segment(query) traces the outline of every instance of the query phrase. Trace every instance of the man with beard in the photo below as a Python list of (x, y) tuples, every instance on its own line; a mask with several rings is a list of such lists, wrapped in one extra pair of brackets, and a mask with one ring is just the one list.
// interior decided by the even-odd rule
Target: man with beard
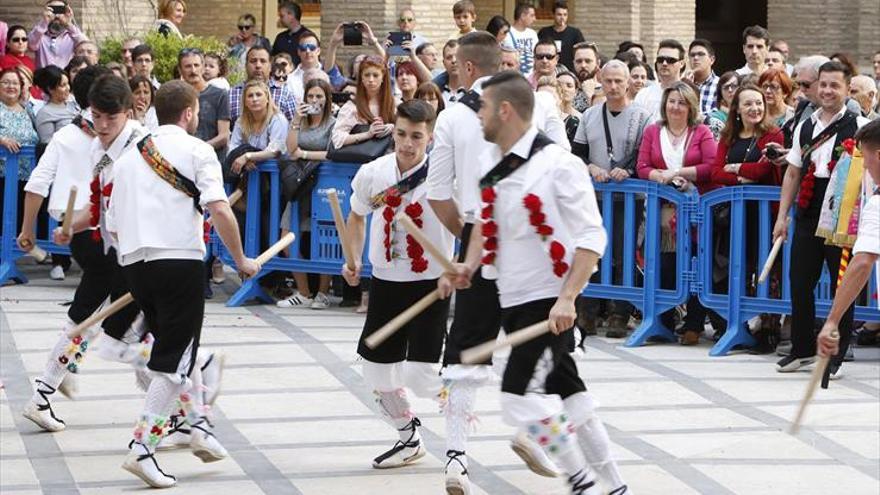
[(673, 39), (665, 39), (660, 42), (655, 60), (655, 68), (659, 84), (654, 84), (646, 87), (639, 92), (634, 100), (634, 104), (643, 107), (651, 113), (650, 123), (660, 120), (660, 109), (663, 90), (681, 79), (682, 70), (684, 66), (685, 50), (681, 43)]
[(34, 53), (37, 69), (51, 65), (65, 67), (73, 56), (76, 44), (89, 38), (76, 26), (73, 20), (74, 16), (72, 8), (66, 0), (50, 0), (46, 5), (42, 18), (35, 26), (28, 37), (28, 49)]
[(600, 57), (597, 45), (593, 43), (585, 42), (577, 43), (573, 48), (574, 52), (573, 68), (578, 79), (579, 85), (573, 104), (576, 110), (580, 112), (584, 111), (591, 105), (592, 99), (596, 92), (600, 87), (597, 78)]
[(295, 103), (293, 95), (285, 83), (280, 83), (270, 77), (271, 64), (268, 50), (258, 44), (248, 50), (246, 57), (247, 62), (245, 68), (248, 79), (232, 87), (229, 92), (229, 119), (233, 125), (241, 114), (243, 102), (242, 95), (246, 82), (254, 79), (266, 82), (269, 88), (273, 101), (288, 121), (292, 120), (295, 114)]

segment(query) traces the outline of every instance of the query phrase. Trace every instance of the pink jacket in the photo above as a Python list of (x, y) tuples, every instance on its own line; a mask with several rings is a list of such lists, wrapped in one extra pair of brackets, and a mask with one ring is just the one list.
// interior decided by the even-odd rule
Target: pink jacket
[[(697, 175), (696, 186), (701, 194), (719, 187), (712, 183), (712, 170), (717, 150), (717, 144), (709, 128), (705, 125), (699, 124), (689, 132), (691, 133), (689, 145), (685, 155), (684, 166), (688, 167), (692, 166), (697, 168)], [(643, 179), (648, 179), (651, 171), (655, 169), (663, 170), (668, 169), (662, 154), (660, 138), (661, 123), (657, 122), (646, 127), (643, 134), (636, 165), (637, 175)]]

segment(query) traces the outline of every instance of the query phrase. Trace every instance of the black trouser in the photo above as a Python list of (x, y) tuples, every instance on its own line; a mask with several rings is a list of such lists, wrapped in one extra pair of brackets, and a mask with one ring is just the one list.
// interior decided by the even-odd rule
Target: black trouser
[[(68, 317), (76, 323), (80, 323), (93, 314), (109, 295), (113, 301), (130, 291), (117, 261), (116, 251), (112, 248), (105, 255), (103, 242), (92, 239), (93, 231), (87, 230), (73, 236), (70, 245), (72, 255), (82, 270), (81, 281), (75, 292), (73, 301), (68, 311)], [(102, 321), (102, 328), (106, 334), (120, 341), (136, 318), (139, 311), (138, 304), (132, 302)]]
[[(825, 244), (825, 239), (815, 236), (820, 211), (820, 207), (828, 183), (828, 179), (816, 179), (813, 198), (809, 207), (805, 210), (798, 211), (792, 245), (789, 276), (791, 289), (792, 319), (791, 331), (792, 349), (791, 356), (801, 358), (816, 355), (815, 310), (815, 300), (814, 291), (821, 275), (823, 263), (827, 266), (830, 275), (832, 295), (836, 293), (838, 273), (842, 248)], [(831, 360), (832, 365), (839, 365), (842, 361), (849, 344), (853, 326), (854, 302), (842, 316), (839, 325), (840, 340), (839, 351)]]
[(124, 267), (123, 272), (130, 287), (132, 295), (143, 310), (145, 319), (155, 339), (148, 364), (149, 369), (163, 373), (190, 375), (196, 359), (204, 313), (204, 266), (202, 260), (163, 259), (149, 262), (138, 262)]

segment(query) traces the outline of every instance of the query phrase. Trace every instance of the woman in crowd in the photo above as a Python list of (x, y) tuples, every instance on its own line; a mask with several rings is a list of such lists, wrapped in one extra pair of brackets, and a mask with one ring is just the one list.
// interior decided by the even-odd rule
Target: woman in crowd
[(83, 56), (73, 56), (67, 65), (64, 70), (68, 77), (68, 81), (72, 82), (75, 78), (78, 72), (83, 69), (89, 66), (89, 62), (87, 58)]
[(252, 170), (258, 162), (276, 158), (281, 155), (286, 155), (287, 149), (286, 143), (288, 122), (276, 106), (266, 83), (258, 80), (251, 80), (245, 86), (242, 93), (243, 109), (241, 118), (237, 121), (229, 143), (230, 153), (243, 144), (247, 144), (260, 150), (241, 154), (231, 164), (232, 173), (238, 175), (244, 170)]
[(630, 79), (628, 89), (630, 99), (634, 99), (638, 93), (640, 91), (649, 84), (653, 77), (652, 69), (645, 63), (639, 60), (628, 62), (628, 66), (630, 70)]
[[(304, 87), (304, 104), (299, 106), (290, 126), (287, 142), (290, 158), (297, 161), (288, 166), (303, 166), (310, 161), (325, 161), (329, 147), (331, 133), (336, 120), (331, 116), (332, 90), (328, 82), (322, 79), (314, 79), (307, 82)], [(320, 274), (317, 293), (312, 293), (307, 273), (293, 273), (297, 289), (290, 297), (277, 302), (277, 307), (303, 307), (308, 306), (312, 309), (325, 309), (331, 304), (328, 296), (331, 278), (329, 275)], [(305, 194), (298, 198), (300, 235), (300, 254), (303, 259), (310, 259), (310, 237), (311, 195)], [(291, 224), (289, 204), (282, 218), (282, 230), (286, 232)]]
[[(717, 145), (708, 127), (700, 123), (699, 98), (694, 90), (689, 84), (679, 81), (663, 91), (660, 110), (661, 120), (645, 128), (637, 162), (638, 177), (662, 184), (668, 184), (684, 192), (695, 187), (702, 194), (714, 188), (711, 180)], [(664, 205), (661, 212), (661, 257), (663, 261), (661, 273), (661, 286), (666, 289), (675, 289), (676, 255), (675, 211), (670, 205)], [(707, 311), (694, 295), (688, 300), (682, 345), (693, 345), (698, 342)], [(660, 317), (669, 330), (674, 330), (674, 310), (669, 310)]]
[[(13, 70), (18, 72), (23, 84), (23, 89), (20, 96), (22, 104), (33, 122), (36, 120), (36, 115), (42, 108), (47, 103), (42, 99), (42, 92), (33, 83), (34, 73), (24, 65), (16, 65)], [(40, 97), (34, 97), (35, 93), (41, 95)]]
[(186, 15), (187, 6), (184, 0), (160, 0), (158, 10), (158, 18), (154, 24), (153, 28), (165, 37), (172, 35), (183, 38), (179, 28)]
[(559, 87), (560, 105), (561, 115), (563, 119), (569, 141), (572, 143), (580, 121), (581, 114), (577, 112), (573, 105), (574, 99), (577, 92), (578, 85), (576, 77), (571, 71), (562, 71), (556, 77)]
[(212, 52), (205, 54), (205, 58), (204, 78), (208, 84), (219, 88), (229, 92), (231, 86), (226, 78), (228, 74), (228, 66), (226, 58), (220, 54)]
[(238, 31), (227, 41), (230, 48), (229, 56), (232, 58), (239, 58), (241, 67), (245, 65), (245, 59), (247, 51), (254, 46), (261, 46), (271, 53), (271, 42), (266, 38), (260, 35), (256, 27), (256, 19), (251, 13), (245, 13), (238, 18), (237, 27)]
[(401, 101), (405, 102), (414, 99), (419, 84), (419, 80), (417, 74), (417, 70), (413, 62), (409, 61), (403, 61), (396, 65), (395, 81), (401, 94)]
[(133, 111), (133, 118), (152, 131), (158, 128), (158, 121), (153, 103), (155, 93), (155, 89), (149, 79), (141, 75), (135, 75), (129, 81), (129, 85), (133, 95), (134, 108)]
[(729, 71), (720, 76), (717, 88), (716, 99), (718, 106), (710, 111), (706, 118), (705, 122), (711, 130), (712, 134), (716, 141), (720, 138), (720, 134), (727, 120), (730, 104), (735, 93), (739, 86), (739, 77), (735, 71)]
[[(0, 72), (0, 146), (13, 153), (18, 153), (22, 146), (34, 146), (38, 141), (38, 136), (31, 119), (21, 102), (22, 92), (25, 87), (20, 72), (15, 69), (5, 69)], [(22, 180), (26, 179), (29, 172), (25, 170), (19, 170), (19, 175)], [(3, 174), (5, 178), (5, 168), (4, 166)]]
[(23, 65), (35, 72), (35, 62), (33, 58), (27, 54), (28, 44), (27, 38), (28, 34), (26, 28), (20, 25), (13, 25), (9, 27), (6, 38), (6, 51), (0, 58), (0, 70), (14, 67), (18, 65)]
[(49, 96), (48, 102), (40, 110), (36, 116), (35, 126), (41, 143), (47, 144), (57, 130), (69, 124), (77, 114), (75, 108), (71, 106), (68, 100), (70, 95), (70, 87), (67, 75), (58, 66), (50, 65), (37, 71), (35, 75), (35, 83), (43, 92)]
[(766, 106), (765, 110), (768, 121), (774, 123), (777, 127), (781, 127), (786, 121), (794, 116), (794, 109), (787, 104), (794, 90), (794, 83), (785, 71), (780, 69), (767, 69), (760, 77), (758, 81), (758, 86), (761, 90), (765, 98)]
[[(392, 133), (395, 114), (394, 100), (391, 94), (391, 83), (386, 65), (382, 58), (375, 56), (366, 56), (359, 66), (355, 99), (342, 106), (337, 117), (337, 121), (332, 132), (332, 143), (337, 148), (361, 142), (378, 137), (384, 137)], [(369, 128), (359, 132), (352, 133), (353, 128), (357, 125), (367, 125)]]
[(500, 45), (513, 46), (509, 36), (510, 24), (502, 15), (495, 15), (490, 19), (486, 28), (486, 31), (493, 35)]
[(434, 109), (436, 114), (438, 114), (445, 109), (445, 105), (440, 88), (435, 83), (428, 81), (429, 82), (422, 83), (417, 90), (415, 97), (429, 103)]

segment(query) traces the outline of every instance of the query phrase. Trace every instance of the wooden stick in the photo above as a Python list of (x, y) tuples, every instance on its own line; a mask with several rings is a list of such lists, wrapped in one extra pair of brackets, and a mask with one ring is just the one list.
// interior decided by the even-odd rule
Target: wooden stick
[(448, 254), (445, 254), (431, 242), (419, 227), (415, 225), (411, 218), (405, 214), (399, 214), (396, 218), (403, 226), (408, 233), (415, 238), (418, 243), (424, 248), (424, 250), (431, 254), (435, 261), (439, 263), (447, 273), (456, 273), (456, 269), (452, 263), (448, 258)]
[(282, 237), (275, 243), (257, 257), (255, 261), (259, 264), (262, 265), (271, 260), (276, 255), (292, 243), (295, 239), (295, 235), (293, 232), (289, 232), (284, 236)]
[(48, 253), (37, 245), (33, 244), (30, 250), (27, 251), (29, 255), (33, 257), (37, 262), (41, 263), (47, 259)]
[(797, 434), (808, 404), (812, 399), (829, 363), (829, 357), (820, 357), (817, 361), (806, 390), (804, 396), (801, 401), (798, 410), (789, 430), (791, 434)]
[(243, 195), (243, 191), (240, 189), (235, 189), (228, 197), (228, 203), (230, 207), (235, 204), (238, 200), (240, 200)]
[(508, 347), (514, 347), (546, 333), (550, 331), (549, 320), (545, 320), (525, 328), (512, 333), (499, 340), (487, 342), (462, 351), (461, 356), (461, 362), (464, 364), (476, 364), (481, 363), (488, 359), (495, 351)]
[(80, 335), (89, 328), (120, 310), (133, 301), (133, 297), (130, 293), (126, 293), (101, 310), (96, 312), (68, 332), (67, 336), (72, 339)]
[(440, 299), (440, 293), (439, 289), (435, 289), (380, 328), (365, 339), (365, 345), (373, 350), (407, 323)]
[(340, 243), (348, 270), (354, 271), (355, 267), (354, 255), (351, 251), (351, 247), (348, 242), (345, 223), (336, 189), (328, 189), (327, 195), (331, 208)]
[(70, 236), (72, 227), (74, 208), (78, 190), (74, 184), (70, 189), (67, 205), (62, 223), (62, 234), (65, 236)]
[(758, 283), (764, 283), (769, 275), (774, 263), (777, 256), (784, 242), (784, 237), (779, 237), (774, 243), (766, 261), (764, 265), (761, 273), (758, 280)]

